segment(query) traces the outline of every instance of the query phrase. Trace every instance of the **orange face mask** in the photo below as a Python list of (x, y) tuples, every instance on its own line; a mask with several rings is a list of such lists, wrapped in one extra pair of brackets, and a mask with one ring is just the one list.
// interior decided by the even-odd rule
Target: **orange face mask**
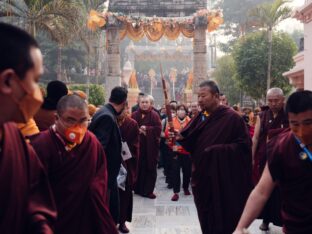
[(66, 129), (65, 132), (65, 136), (68, 141), (73, 143), (80, 144), (81, 144), (87, 131), (87, 127), (85, 127), (80, 125), (76, 125)]
[(20, 111), (21, 111), (23, 118), (23, 122), (26, 123), (33, 117), (40, 108), (42, 103), (43, 103), (43, 97), (39, 87), (36, 83), (34, 89), (32, 92), (28, 92), (27, 90), (21, 82), (20, 83), (22, 88), (25, 90), (26, 94), (21, 100), (17, 100), (15, 101), (18, 105)]

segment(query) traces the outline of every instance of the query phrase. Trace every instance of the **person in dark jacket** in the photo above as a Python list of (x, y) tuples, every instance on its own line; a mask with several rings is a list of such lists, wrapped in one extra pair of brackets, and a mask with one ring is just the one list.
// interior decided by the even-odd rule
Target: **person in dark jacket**
[(117, 183), (117, 178), (120, 168), (122, 158), (121, 157), (121, 137), (119, 128), (117, 122), (116, 117), (121, 114), (125, 107), (127, 102), (127, 90), (122, 87), (115, 87), (111, 92), (110, 98), (108, 103), (101, 108), (93, 117), (89, 127), (89, 130), (94, 133), (102, 145), (105, 151), (107, 158), (108, 182), (108, 196), (111, 214), (116, 224), (119, 222), (119, 195)]

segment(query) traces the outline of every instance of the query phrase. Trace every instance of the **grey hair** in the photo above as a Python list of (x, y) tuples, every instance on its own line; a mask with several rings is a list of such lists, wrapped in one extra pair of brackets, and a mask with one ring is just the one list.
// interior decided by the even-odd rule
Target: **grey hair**
[(274, 88), (270, 88), (267, 92), (267, 96), (269, 95), (273, 95), (284, 96), (283, 90), (282, 89), (277, 87), (272, 87)]
[(147, 97), (150, 101), (151, 105), (154, 105), (154, 97), (151, 95), (146, 95)]

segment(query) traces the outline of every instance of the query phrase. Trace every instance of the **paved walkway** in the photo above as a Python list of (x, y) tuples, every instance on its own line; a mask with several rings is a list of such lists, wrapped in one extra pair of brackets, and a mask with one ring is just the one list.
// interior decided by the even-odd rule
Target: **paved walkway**
[[(181, 192), (179, 201), (175, 202), (171, 202), (172, 191), (166, 188), (165, 178), (163, 175), (162, 170), (158, 170), (158, 177), (155, 191), (157, 198), (153, 200), (134, 195), (134, 210), (132, 223), (127, 224), (132, 234), (201, 234), (201, 232), (193, 199), (193, 196), (184, 196), (183, 192)], [(273, 226), (271, 226), (271, 232), (261, 232), (258, 228), (260, 224), (260, 220), (256, 220), (250, 228), (250, 234), (282, 234), (281, 229)]]

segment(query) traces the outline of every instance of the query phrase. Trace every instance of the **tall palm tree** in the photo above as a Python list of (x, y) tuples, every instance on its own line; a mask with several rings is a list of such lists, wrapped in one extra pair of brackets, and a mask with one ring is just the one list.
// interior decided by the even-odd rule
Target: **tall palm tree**
[(292, 11), (292, 9), (285, 5), (291, 1), (285, 0), (276, 0), (272, 3), (264, 3), (259, 5), (255, 8), (250, 11), (251, 21), (258, 27), (267, 29), (268, 41), (268, 57), (267, 80), (267, 89), (269, 89), (271, 85), (271, 77), (272, 55), (272, 35), (274, 27), (287, 18), (289, 18)]
[(37, 30), (41, 30), (49, 35), (51, 39), (58, 43), (59, 47), (58, 54), (58, 79), (61, 79), (61, 55), (62, 47), (70, 42), (80, 31), (83, 24), (83, 15), (80, 10), (81, 6), (81, 2), (72, 0), (2, 0), (0, 3), (0, 20), (21, 24), (32, 36), (36, 37)]

